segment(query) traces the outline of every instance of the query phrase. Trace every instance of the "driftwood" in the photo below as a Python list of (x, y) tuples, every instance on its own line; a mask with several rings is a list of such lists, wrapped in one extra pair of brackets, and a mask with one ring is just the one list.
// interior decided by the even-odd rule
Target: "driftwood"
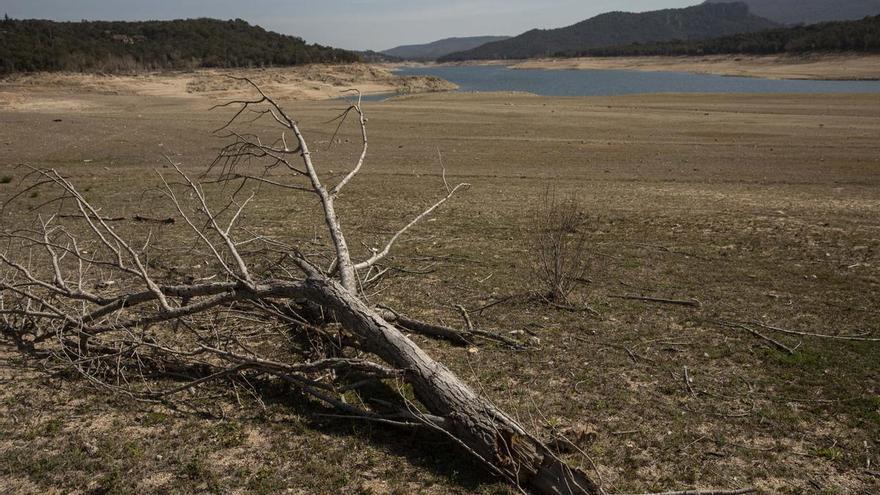
[(769, 330), (786, 334), (807, 337), (835, 340), (867, 342), (880, 342), (880, 338), (874, 337), (867, 335), (840, 335), (824, 334), (812, 332), (806, 332), (791, 330), (755, 321), (744, 323), (745, 324), (751, 324)]
[(682, 300), (651, 297), (627, 295), (608, 295), (609, 298), (640, 301), (645, 302), (650, 302), (664, 304), (676, 305), (694, 307), (698, 308), (702, 306), (700, 302), (694, 299)]
[(555, 456), (547, 447), (495, 406), (472, 390), (443, 365), (433, 360), (392, 325), (341, 286), (312, 271), (303, 286), (308, 297), (333, 311), (341, 323), (364, 340), (370, 351), (398, 368), (407, 370), (408, 381), (413, 387), (420, 400), (432, 414), (442, 418), (442, 423), (430, 425), (445, 432), (503, 477), (517, 484), (530, 487), (538, 493), (599, 493), (598, 488), (584, 473), (573, 469)]
[[(468, 316), (466, 321), (467, 329), (457, 329), (450, 327), (424, 322), (407, 317), (388, 307), (380, 305), (377, 310), (385, 320), (411, 332), (448, 341), (457, 345), (465, 346), (475, 344), (479, 339), (497, 343), (511, 348), (520, 350), (526, 348), (525, 344), (497, 333), (474, 328)], [(467, 313), (462, 306), (465, 315)]]
[(717, 324), (730, 328), (736, 328), (744, 330), (755, 336), (767, 342), (777, 349), (790, 355), (794, 355), (797, 349), (789, 347), (775, 339), (763, 334), (752, 328), (742, 323), (722, 321), (718, 321)]
[[(128, 224), (120, 217), (103, 216), (66, 177), (54, 170), (34, 169), (28, 178), (33, 182), (6, 202), (7, 207), (25, 191), (47, 189), (55, 194), (39, 208), (33, 224), (18, 224), (0, 233), (0, 336), (51, 373), (69, 377), (72, 371), (101, 389), (142, 401), (164, 403), (191, 409), (210, 408), (220, 392), (241, 401), (240, 389), (261, 403), (257, 382), (287, 385), (297, 400), (309, 401), (331, 411), (320, 416), (368, 421), (395, 427), (419, 427), (442, 433), (463, 452), (524, 493), (543, 495), (597, 495), (605, 493), (586, 473), (565, 463), (553, 450), (407, 337), (408, 331), (470, 347), (482, 339), (520, 350), (521, 342), (476, 327), (470, 317), (504, 300), (471, 312), (460, 307), (467, 328), (461, 330), (420, 321), (366, 301), (361, 286), (388, 271), (375, 271), (401, 237), (469, 185), (450, 186), (443, 170), (443, 190), (437, 200), (359, 261), (355, 261), (334, 206), (339, 194), (364, 166), (368, 147), (367, 124), (359, 99), (339, 116), (340, 126), (353, 114), (363, 142), (357, 163), (333, 186), (324, 185), (298, 123), (248, 79), (242, 79), (254, 89), (256, 97), (218, 106), (238, 110), (216, 134), (231, 141), (202, 175), (194, 179), (168, 158), (175, 174), (161, 177), (160, 192), (175, 215), (171, 220), (140, 218)], [(241, 225), (248, 205), (267, 186), (294, 194), (311, 194), (318, 202), (333, 252), (305, 254), (294, 246)], [(162, 268), (163, 247), (153, 246), (152, 226), (158, 222), (166, 230), (183, 229), (187, 241), (181, 265), (194, 268)], [(268, 141), (234, 126), (246, 116), (248, 124), (265, 117), (282, 128), (280, 139)], [(205, 190), (219, 183), (232, 196), (218, 206)], [(750, 493), (753, 489), (727, 492), (673, 492), (669, 494), (720, 495)], [(334, 260), (323, 270), (315, 259)], [(370, 395), (378, 387), (390, 394)]]
[[(172, 217), (166, 218), (154, 218), (137, 214), (130, 217), (123, 216), (113, 217), (98, 217), (94, 218), (106, 222), (116, 222), (129, 221), (145, 223), (149, 223), (169, 225), (174, 224), (176, 220)], [(77, 218), (84, 219), (83, 215), (67, 214), (62, 214), (57, 217), (61, 219), (72, 218)]]
[[(216, 133), (231, 140), (201, 178), (194, 179), (169, 159), (175, 173), (171, 178), (160, 175), (163, 196), (176, 214), (175, 228), (184, 229), (190, 238), (185, 264), (211, 267), (211, 277), (161, 269), (152, 261), (162, 253), (152, 246), (150, 232), (137, 239), (128, 224), (118, 228), (67, 179), (55, 170), (32, 170), (33, 188), (49, 189), (57, 194), (31, 226), (3, 231), (0, 257), (0, 335), (51, 371), (73, 371), (103, 389), (139, 400), (180, 403), (189, 407), (209, 407), (213, 401), (200, 401), (199, 391), (215, 385), (214, 391), (247, 389), (259, 401), (253, 382), (271, 380), (286, 384), (303, 397), (333, 410), (331, 417), (355, 418), (389, 425), (418, 426), (440, 432), (495, 474), (524, 491), (544, 495), (600, 494), (601, 490), (585, 473), (568, 465), (526, 429), (417, 346), (403, 331), (414, 331), (468, 345), (477, 337), (516, 347), (519, 342), (477, 329), (456, 330), (417, 321), (365, 302), (359, 290), (359, 275), (384, 259), (399, 238), (468, 185), (445, 186), (441, 198), (392, 235), (383, 247), (374, 249), (362, 262), (354, 261), (334, 206), (338, 195), (363, 167), (368, 146), (366, 122), (359, 99), (340, 116), (340, 126), (354, 114), (362, 137), (361, 155), (351, 171), (333, 186), (324, 186), (297, 122), (249, 80), (257, 95), (254, 99), (231, 102), (220, 107), (238, 107), (235, 115)], [(280, 240), (263, 236), (239, 224), (260, 187), (277, 187), (293, 194), (311, 194), (319, 201), (335, 261), (323, 271), (314, 260)], [(265, 117), (281, 127), (281, 138), (271, 143), (232, 127), (247, 114), (247, 121)], [(218, 207), (207, 194), (207, 184), (234, 184), (232, 198)], [(397, 392), (394, 402), (360, 394), (365, 383)], [(266, 175), (273, 170), (286, 171), (287, 181)], [(356, 393), (359, 400), (346, 400), (346, 393)], [(296, 145), (289, 146), (286, 137), (293, 136)]]
[(759, 492), (756, 488), (743, 488), (745, 489), (733, 490), (694, 490), (678, 491), (648, 494), (638, 494), (641, 495), (742, 495)]

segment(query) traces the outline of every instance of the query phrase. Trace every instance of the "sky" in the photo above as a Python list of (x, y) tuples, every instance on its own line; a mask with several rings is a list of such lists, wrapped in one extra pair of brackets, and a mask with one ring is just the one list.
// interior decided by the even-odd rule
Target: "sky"
[(4, 12), (12, 18), (38, 18), (64, 21), (93, 20), (136, 20), (205, 17), (225, 19), (240, 18), (276, 32), (299, 36), (309, 41), (342, 48), (384, 50), (398, 45), (424, 43), (447, 37), (487, 35), (516, 35), (533, 28), (551, 28), (567, 26), (598, 14), (614, 10), (637, 12), (699, 4), (700, 0), (367, 0), (60, 0), (0, 0), (0, 15)]

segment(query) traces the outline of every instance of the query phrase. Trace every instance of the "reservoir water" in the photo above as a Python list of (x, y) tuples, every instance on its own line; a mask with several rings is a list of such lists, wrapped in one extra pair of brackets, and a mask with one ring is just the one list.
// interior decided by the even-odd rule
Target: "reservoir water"
[(627, 70), (570, 70), (512, 69), (499, 65), (481, 66), (441, 66), (407, 67), (395, 70), (396, 74), (404, 76), (426, 75), (439, 77), (457, 84), (462, 92), (509, 91), (520, 91), (546, 96), (603, 96), (650, 93), (880, 93), (880, 81), (778, 80), (672, 72), (647, 72)]

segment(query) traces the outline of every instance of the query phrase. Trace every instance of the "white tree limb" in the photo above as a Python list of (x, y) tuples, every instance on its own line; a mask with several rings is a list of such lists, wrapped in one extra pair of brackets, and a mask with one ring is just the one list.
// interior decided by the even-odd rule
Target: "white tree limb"
[(468, 183), (461, 183), (450, 190), (446, 196), (425, 210), (392, 236), (381, 251), (377, 251), (373, 256), (362, 262), (358, 263), (353, 267), (358, 271), (372, 266), (387, 256), (394, 244), (403, 234), (453, 197), (457, 191), (470, 186)]

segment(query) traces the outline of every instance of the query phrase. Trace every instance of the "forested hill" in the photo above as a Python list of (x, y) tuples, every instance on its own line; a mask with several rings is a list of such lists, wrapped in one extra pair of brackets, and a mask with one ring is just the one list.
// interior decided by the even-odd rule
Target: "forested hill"
[(118, 72), (159, 69), (186, 69), (204, 67), (247, 67), (280, 66), (322, 62), (351, 62), (360, 59), (356, 53), (304, 42), (301, 38), (270, 32), (241, 20), (188, 19), (184, 20), (132, 22), (85, 21), (81, 22), (58, 22), (42, 20), (12, 20), (7, 18), (0, 22), (0, 72), (33, 71), (93, 71)]
[(769, 54), (819, 52), (871, 52), (880, 53), (880, 15), (857, 21), (833, 22), (769, 30), (755, 33), (736, 35), (714, 39), (688, 42), (682, 41), (659, 43), (633, 44), (624, 46), (610, 47), (567, 53), (568, 56), (616, 56), (673, 55), (746, 54)]
[(738, 33), (758, 31), (779, 26), (778, 24), (750, 13), (747, 6), (741, 3), (706, 4), (680, 9), (670, 9), (641, 13), (614, 12), (601, 15), (564, 28), (545, 30), (533, 30), (508, 40), (486, 44), (471, 50), (454, 53), (441, 58), (440, 61), (457, 61), (477, 59), (515, 59), (539, 57), (608, 46), (661, 41), (704, 39)]
[(748, 4), (752, 12), (760, 16), (785, 24), (808, 24), (822, 22), (850, 20), (857, 20), (869, 16), (880, 15), (880, 0), (706, 0), (706, 3), (719, 3), (735, 1), (740, 1)]

